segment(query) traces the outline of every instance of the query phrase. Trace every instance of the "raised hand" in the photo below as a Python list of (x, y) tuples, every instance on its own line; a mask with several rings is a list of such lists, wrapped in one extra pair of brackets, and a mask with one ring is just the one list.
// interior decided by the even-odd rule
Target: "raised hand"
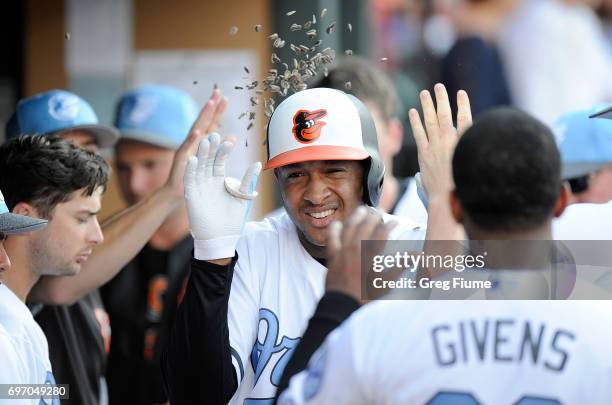
[(184, 183), (185, 193), (191, 232), (195, 242), (195, 258), (202, 260), (228, 259), (234, 256), (235, 248), (248, 214), (251, 205), (249, 201), (256, 197), (255, 186), (262, 167), (260, 162), (256, 162), (249, 167), (243, 177), (242, 181), (225, 177), (226, 162), (235, 144), (227, 140), (221, 143), (220, 137), (217, 133), (213, 133), (207, 139), (201, 140), (197, 156), (190, 156), (185, 170)]
[(417, 146), (421, 180), (425, 189), (429, 200), (439, 197), (446, 199), (453, 186), (451, 165), (453, 152), (459, 138), (472, 123), (471, 109), (467, 93), (461, 89), (457, 95), (457, 128), (454, 127), (449, 99), (446, 89), (441, 83), (434, 86), (437, 109), (428, 90), (424, 90), (420, 94), (425, 126), (424, 126), (416, 109), (411, 109), (408, 115)]

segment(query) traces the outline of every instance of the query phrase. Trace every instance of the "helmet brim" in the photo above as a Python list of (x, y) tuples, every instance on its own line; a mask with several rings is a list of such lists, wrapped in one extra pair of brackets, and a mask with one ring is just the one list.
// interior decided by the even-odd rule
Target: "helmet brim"
[(296, 163), (323, 160), (363, 160), (370, 157), (366, 150), (349, 147), (326, 145), (314, 145), (300, 148), (282, 153), (269, 160), (265, 166), (264, 170), (272, 169)]

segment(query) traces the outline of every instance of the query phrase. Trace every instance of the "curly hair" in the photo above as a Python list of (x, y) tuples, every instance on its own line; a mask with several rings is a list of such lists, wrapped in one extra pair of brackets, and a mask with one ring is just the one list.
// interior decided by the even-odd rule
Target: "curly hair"
[(42, 217), (50, 219), (53, 211), (57, 204), (70, 200), (73, 192), (83, 189), (82, 196), (91, 196), (97, 188), (101, 186), (105, 189), (110, 173), (110, 167), (101, 156), (85, 150), (57, 136), (41, 135), (27, 135), (9, 141), (0, 146), (0, 188), (4, 195), (7, 206), (11, 211), (19, 202), (27, 202), (37, 209)]

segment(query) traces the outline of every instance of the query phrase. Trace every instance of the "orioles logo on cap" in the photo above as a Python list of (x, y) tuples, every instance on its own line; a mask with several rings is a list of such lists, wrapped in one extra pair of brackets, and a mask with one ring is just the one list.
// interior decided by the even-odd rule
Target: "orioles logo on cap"
[(327, 110), (323, 109), (313, 111), (305, 110), (298, 110), (293, 118), (294, 125), (292, 131), (297, 141), (301, 143), (309, 143), (314, 141), (320, 137), (322, 127), (326, 125), (326, 123), (319, 120), (327, 115)]

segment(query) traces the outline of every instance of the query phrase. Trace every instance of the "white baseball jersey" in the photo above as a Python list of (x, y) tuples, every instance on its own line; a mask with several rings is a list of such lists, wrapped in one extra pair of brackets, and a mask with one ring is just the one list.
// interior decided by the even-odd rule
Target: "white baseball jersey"
[[(48, 353), (48, 345), (44, 333), (36, 322), (27, 306), (4, 284), (0, 284), (0, 384), (55, 384)], [(0, 399), (0, 404), (55, 404), (59, 405), (59, 400), (55, 399), (32, 399), (26, 400)]]
[[(229, 302), (228, 322), (232, 359), (240, 384), (230, 403), (239, 404), (256, 404), (271, 403), (285, 366), (297, 345), (324, 291), (327, 269), (307, 252), (299, 240), (295, 226), (287, 214), (259, 222), (247, 224), (244, 234), (237, 246), (239, 258), (235, 267)], [(383, 220), (396, 219), (400, 224), (393, 230), (392, 239), (424, 240), (424, 229), (393, 216), (385, 215)]]
[(324, 344), (312, 357), (308, 369), (293, 377), (288, 388), (281, 397), (280, 404), (422, 404), (505, 405), (612, 404), (612, 323), (608, 322), (612, 309), (611, 301), (380, 301), (368, 305), (356, 312), (339, 328), (330, 334)]

